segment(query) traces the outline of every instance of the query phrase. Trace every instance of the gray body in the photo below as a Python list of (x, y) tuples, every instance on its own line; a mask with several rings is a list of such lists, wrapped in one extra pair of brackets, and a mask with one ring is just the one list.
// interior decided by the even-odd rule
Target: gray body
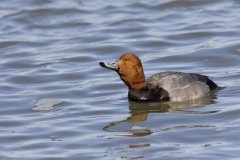
[(157, 88), (155, 87), (161, 88), (168, 92), (168, 95), (170, 99), (170, 101), (182, 101), (193, 100), (209, 95), (210, 90), (216, 89), (218, 86), (206, 76), (198, 74), (191, 73), (173, 72), (162, 72), (164, 73), (159, 73), (153, 75), (147, 79), (147, 84), (148, 88)]

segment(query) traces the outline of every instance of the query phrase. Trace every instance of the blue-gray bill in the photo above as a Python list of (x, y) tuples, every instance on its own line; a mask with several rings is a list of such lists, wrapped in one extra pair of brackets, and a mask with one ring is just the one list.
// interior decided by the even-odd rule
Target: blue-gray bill
[(110, 63), (106, 62), (99, 62), (99, 65), (102, 67), (116, 71), (117, 71), (119, 67), (118, 62), (114, 62)]

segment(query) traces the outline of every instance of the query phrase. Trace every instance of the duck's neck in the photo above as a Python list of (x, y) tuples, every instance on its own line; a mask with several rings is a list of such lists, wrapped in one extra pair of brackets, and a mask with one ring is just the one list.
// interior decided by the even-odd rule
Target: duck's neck
[(144, 77), (140, 79), (137, 79), (133, 81), (129, 81), (125, 79), (123, 78), (125, 77), (120, 76), (123, 82), (127, 85), (129, 89), (140, 90), (138, 89), (143, 89), (147, 87), (147, 84)]
[(138, 90), (141, 89), (146, 88), (147, 84), (146, 86), (146, 82), (145, 79), (138, 79), (140, 80), (130, 83), (129, 88), (130, 89), (134, 89)]

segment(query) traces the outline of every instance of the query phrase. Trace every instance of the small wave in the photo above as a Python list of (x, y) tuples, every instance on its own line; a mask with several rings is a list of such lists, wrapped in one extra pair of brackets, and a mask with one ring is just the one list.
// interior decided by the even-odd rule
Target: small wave
[(32, 110), (37, 111), (46, 111), (53, 110), (56, 105), (63, 103), (63, 100), (57, 99), (53, 99), (45, 98), (47, 99), (42, 99), (37, 102), (34, 106), (36, 107), (32, 108)]

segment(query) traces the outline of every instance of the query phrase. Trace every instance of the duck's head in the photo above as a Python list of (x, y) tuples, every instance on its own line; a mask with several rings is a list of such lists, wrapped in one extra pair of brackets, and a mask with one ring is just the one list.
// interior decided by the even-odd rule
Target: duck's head
[(105, 68), (107, 68), (116, 71), (119, 75), (122, 80), (129, 88), (130, 89), (141, 89), (145, 87), (146, 85), (146, 83), (143, 69), (141, 61), (137, 56), (132, 53), (124, 53), (116, 62), (108, 63), (104, 62), (100, 62), (99, 65)]

